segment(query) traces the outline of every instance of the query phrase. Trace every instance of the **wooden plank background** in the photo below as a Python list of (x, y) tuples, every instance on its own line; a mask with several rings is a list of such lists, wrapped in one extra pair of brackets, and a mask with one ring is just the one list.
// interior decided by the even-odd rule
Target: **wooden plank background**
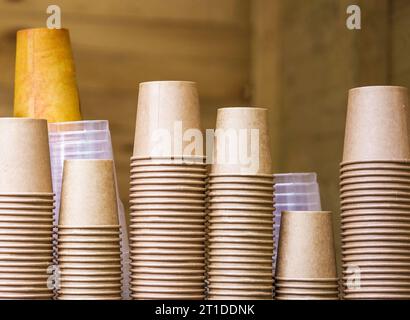
[(252, 27), (252, 62), (253, 104), (271, 106), (271, 125), (276, 126), (272, 129), (275, 166), (276, 172), (317, 172), (321, 190), (322, 208), (333, 212), (336, 240), (340, 239), (339, 190), (339, 164), (342, 158), (347, 98), (348, 90), (357, 86), (390, 84), (410, 87), (410, 0), (362, 0), (353, 2), (360, 6), (362, 11), (362, 29), (358, 31), (351, 31), (346, 28), (346, 8), (353, 3), (349, 0), (291, 0), (281, 1), (257, 0), (253, 2)]

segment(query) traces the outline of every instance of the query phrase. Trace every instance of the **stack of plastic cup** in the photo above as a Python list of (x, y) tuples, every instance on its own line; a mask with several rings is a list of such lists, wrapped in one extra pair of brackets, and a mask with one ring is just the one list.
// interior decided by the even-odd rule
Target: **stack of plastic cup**
[[(133, 156), (131, 162), (130, 212), (131, 216), (130, 234), (131, 252), (131, 290), (133, 299), (169, 299), (200, 300), (205, 298), (205, 190), (207, 171), (202, 145), (202, 134), (200, 128), (200, 114), (198, 94), (195, 83), (180, 81), (159, 81), (140, 84)], [(198, 149), (192, 154), (192, 137), (198, 137)]]
[(408, 114), (409, 116), (408, 90), (402, 87), (376, 86), (350, 89), (346, 126), (344, 150), (340, 171), (341, 223), (344, 299), (410, 299), (410, 293), (410, 218), (410, 151)]
[(113, 160), (66, 160), (64, 168), (61, 209), (61, 217), (58, 229), (58, 300), (121, 300), (121, 289), (122, 275), (121, 268), (120, 227), (118, 221), (118, 209)]
[(275, 246), (276, 250), (274, 254), (274, 263), (275, 263), (279, 241), (280, 228), (281, 224), (281, 215), (283, 211), (321, 211), (321, 204), (319, 188), (317, 181), (317, 177), (316, 173), (286, 173), (282, 174), (274, 174), (274, 182), (275, 214), (274, 212), (275, 220), (275, 238), (276, 244)]
[(273, 178), (271, 170), (271, 160), (268, 127), (268, 116), (267, 109), (261, 108), (247, 108), (222, 108), (218, 110), (215, 141), (215, 156), (208, 184), (209, 208), (208, 235), (207, 239), (208, 279), (208, 298), (212, 300), (229, 299), (239, 300), (246, 299), (258, 299), (271, 300), (273, 291), (272, 268), (272, 259), (274, 247), (273, 220)]
[(281, 240), (279, 244), (276, 283), (276, 299), (281, 300), (339, 300), (339, 286), (337, 273), (334, 240), (333, 233), (332, 216), (331, 212), (309, 211), (285, 211), (283, 214), (283, 223), (281, 231)]
[(53, 295), (52, 269), (50, 267), (53, 261), (53, 248), (52, 244), (53, 222), (54, 196), (52, 189), (47, 128), (47, 122), (43, 120), (16, 118), (0, 118), (0, 299), (51, 299)]
[[(59, 212), (64, 160), (90, 159), (113, 160), (113, 152), (108, 120), (96, 120), (94, 121), (82, 121), (55, 123), (49, 123), (49, 134), (52, 174), (54, 191), (56, 195), (56, 209), (54, 214), (57, 225), (59, 220), (58, 214)], [(124, 277), (123, 288), (123, 299), (129, 299), (129, 246), (126, 222), (124, 208), (119, 198), (118, 187), (116, 185), (117, 191), (119, 220), (121, 228), (122, 261)]]

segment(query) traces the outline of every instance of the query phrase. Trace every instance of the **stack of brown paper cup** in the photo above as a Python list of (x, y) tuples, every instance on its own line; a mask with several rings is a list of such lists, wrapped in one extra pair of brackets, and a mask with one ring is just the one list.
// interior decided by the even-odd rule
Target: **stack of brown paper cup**
[[(179, 81), (144, 82), (140, 86), (136, 124), (134, 151), (131, 161), (130, 203), (131, 219), (130, 229), (131, 263), (131, 290), (133, 299), (204, 299), (205, 256), (205, 186), (207, 175), (200, 122), (198, 95), (195, 83)], [(191, 148), (196, 142), (198, 148)]]
[(215, 138), (214, 158), (208, 186), (208, 200), (209, 210), (208, 223), (207, 256), (208, 298), (213, 300), (220, 299), (272, 299), (273, 288), (272, 269), (272, 259), (274, 246), (273, 223), (273, 177), (271, 171), (271, 162), (267, 118), (267, 110), (262, 108), (223, 108), (218, 110)]
[(311, 211), (284, 211), (282, 215), (278, 256), (276, 271), (276, 299), (281, 300), (339, 300), (339, 292), (332, 225), (332, 216), (331, 212)]
[(52, 263), (52, 245), (54, 196), (52, 192), (51, 173), (48, 143), (47, 122), (43, 120), (8, 118), (0, 118), (0, 299), (49, 299), (53, 298)]
[(66, 160), (64, 164), (58, 237), (58, 300), (121, 300), (121, 283), (122, 279), (120, 249), (120, 231), (117, 208), (117, 199), (114, 176), (113, 160)]
[(410, 247), (409, 239), (410, 223), (410, 151), (408, 131), (408, 93), (405, 87), (365, 87), (353, 89), (349, 92), (349, 99), (343, 160), (340, 172), (340, 191), (341, 197), (343, 274), (345, 299), (410, 299)]

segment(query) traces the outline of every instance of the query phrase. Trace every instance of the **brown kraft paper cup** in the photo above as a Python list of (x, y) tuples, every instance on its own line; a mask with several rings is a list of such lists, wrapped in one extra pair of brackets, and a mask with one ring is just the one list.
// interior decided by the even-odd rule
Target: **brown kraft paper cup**
[[(133, 158), (139, 158), (161, 156), (182, 155), (187, 155), (204, 156), (203, 150), (194, 150), (194, 155), (190, 152), (185, 154), (185, 150), (188, 150), (191, 140), (185, 141), (182, 136), (190, 129), (198, 130), (201, 132), (199, 99), (195, 82), (179, 81), (154, 81), (140, 84), (135, 131), (134, 147)], [(176, 130), (180, 130), (181, 136), (178, 137)], [(175, 145), (179, 146), (178, 150), (174, 150)], [(168, 138), (163, 138), (161, 132)], [(176, 136), (179, 141), (173, 141)]]
[(276, 273), (277, 277), (294, 278), (337, 278), (335, 252), (333, 239), (332, 218), (331, 212), (294, 212), (286, 211), (282, 213), (282, 221), (280, 235), (281, 240), (279, 244)]
[[(264, 108), (240, 107), (234, 107), (230, 108), (218, 108), (214, 144), (214, 160), (211, 169), (212, 174), (226, 174), (230, 173), (237, 174), (272, 174), (271, 161), (270, 142), (268, 124), (268, 110)], [(241, 142), (240, 139), (247, 139)], [(236, 159), (231, 156), (235, 155)]]
[(2, 169), (0, 172), (0, 193), (52, 193), (50, 156), (49, 150), (47, 121), (43, 120), (23, 118), (0, 118), (0, 166)]
[(386, 159), (405, 160), (410, 159), (410, 154), (408, 134), (408, 92), (406, 88), (402, 87), (376, 86), (370, 87), (355, 88), (349, 91), (349, 96), (346, 125), (343, 158), (343, 162), (348, 162), (370, 160)]
[(66, 160), (64, 166), (63, 180), (61, 198), (60, 218), (59, 222), (61, 226), (79, 226), (118, 225), (117, 198), (114, 177), (114, 168), (112, 160)]

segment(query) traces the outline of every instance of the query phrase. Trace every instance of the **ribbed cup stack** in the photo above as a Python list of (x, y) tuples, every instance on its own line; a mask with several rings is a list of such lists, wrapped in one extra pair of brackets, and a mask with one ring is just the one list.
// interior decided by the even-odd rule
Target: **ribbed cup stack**
[(174, 299), (196, 300), (205, 299), (205, 187), (207, 172), (201, 139), (197, 149), (191, 149), (193, 136), (202, 139), (198, 95), (195, 83), (179, 81), (166, 81), (164, 82), (147, 82), (140, 85), (133, 156), (131, 162), (130, 208), (131, 214), (130, 234), (131, 254), (131, 290), (133, 299)]
[(66, 160), (64, 166), (58, 237), (58, 300), (121, 300), (121, 284), (122, 276), (121, 267), (120, 228), (118, 221), (117, 202), (117, 197), (114, 176), (113, 160)]
[(215, 136), (214, 159), (209, 180), (208, 194), (209, 206), (208, 237), (207, 241), (208, 279), (208, 298), (212, 300), (221, 299), (272, 299), (273, 282), (272, 275), (272, 258), (274, 246), (273, 223), (273, 177), (271, 171), (271, 160), (268, 129), (267, 110), (262, 108), (223, 108), (218, 110)]
[(353, 89), (349, 92), (349, 98), (343, 159), (341, 166), (340, 182), (342, 229), (343, 278), (345, 299), (410, 299), (410, 247), (409, 242), (410, 218), (410, 152), (408, 130), (408, 93), (406, 88), (398, 87), (365, 87)]
[(281, 215), (283, 211), (321, 211), (321, 204), (319, 188), (317, 181), (317, 177), (316, 173), (283, 173), (283, 174), (274, 174), (274, 184), (275, 216), (275, 244), (276, 250), (274, 253), (274, 263), (275, 263), (277, 254), (281, 221)]
[(54, 196), (52, 191), (51, 174), (49, 155), (47, 124), (46, 120), (39, 120), (20, 118), (0, 118), (0, 299), (52, 299), (53, 293), (52, 245)]
[[(56, 207), (54, 213), (56, 228), (58, 224), (58, 217), (60, 206), (60, 201), (64, 162), (66, 160), (91, 159), (110, 160), (114, 160), (109, 123), (107, 120), (90, 120), (88, 121), (80, 121), (49, 123), (49, 136), (53, 184), (53, 188), (56, 196)], [(119, 219), (119, 223), (121, 227), (121, 238), (123, 281), (122, 292), (123, 299), (129, 299), (129, 272), (129, 244), (126, 220), (124, 209), (118, 191), (118, 184), (117, 186), (117, 198)], [(57, 251), (56, 236), (55, 241), (54, 250)], [(57, 258), (57, 252), (55, 252), (55, 258)]]
[(336, 264), (331, 212), (310, 211), (305, 212), (301, 211), (286, 211), (282, 213), (282, 223), (280, 233), (280, 238), (275, 282), (276, 288), (275, 292), (277, 300), (339, 300), (339, 287)]

